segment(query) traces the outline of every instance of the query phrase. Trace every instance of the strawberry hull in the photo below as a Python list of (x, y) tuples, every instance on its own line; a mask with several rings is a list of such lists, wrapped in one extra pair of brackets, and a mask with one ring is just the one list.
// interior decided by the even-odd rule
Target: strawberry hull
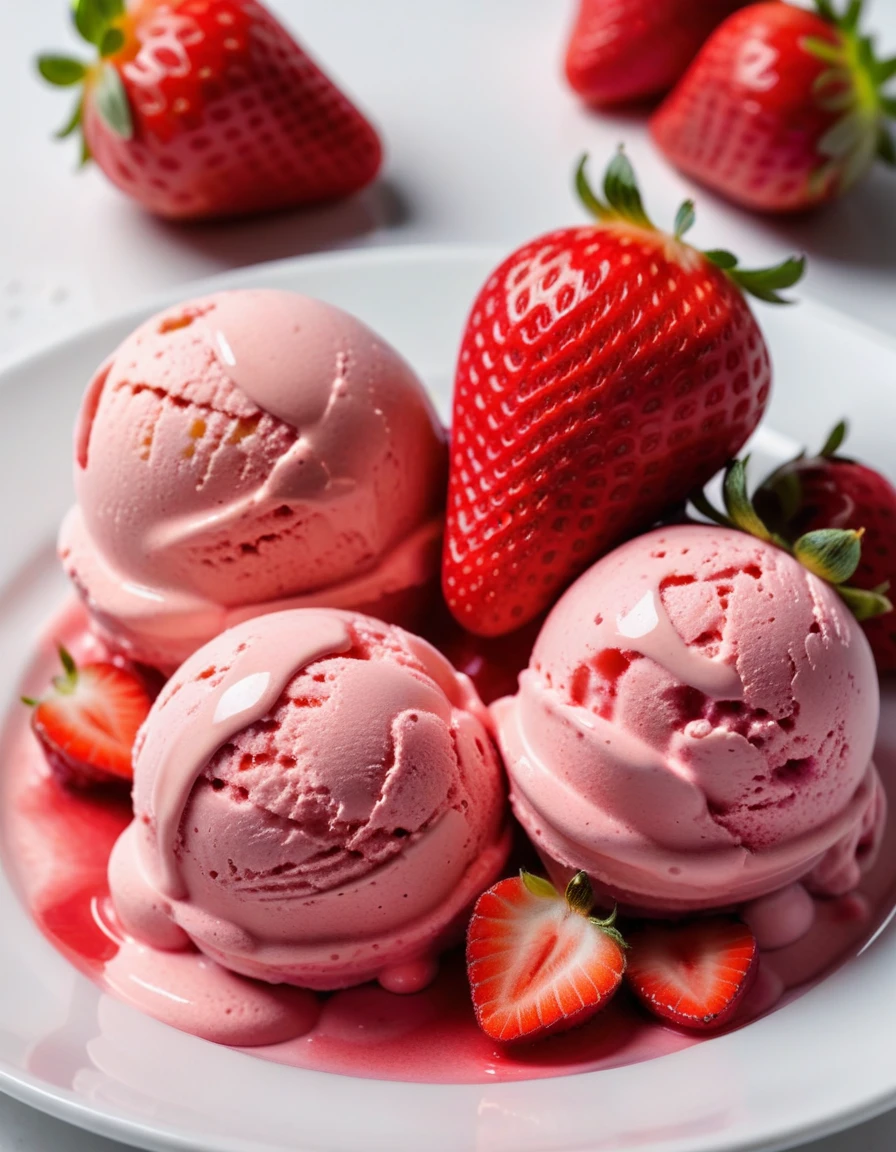
[[(862, 463), (841, 457), (801, 458), (783, 466), (766, 481), (757, 494), (757, 507), (773, 527), (790, 540), (816, 529), (854, 527), (864, 529), (860, 562), (851, 582), (858, 588), (869, 590), (892, 586), (896, 570), (896, 550), (893, 543), (896, 530), (896, 491), (887, 478)], [(879, 673), (896, 672), (896, 619), (892, 611), (861, 622), (871, 646)], [(785, 507), (787, 495), (797, 505), (794, 511)]]
[(762, 212), (798, 212), (832, 200), (865, 174), (880, 147), (882, 156), (891, 152), (884, 116), (885, 97), (876, 90), (880, 81), (872, 50), (843, 17), (840, 23), (794, 5), (775, 2), (754, 4), (730, 17), (709, 39), (685, 75), (652, 118), (650, 129), (659, 148), (678, 169), (737, 203)]
[(701, 254), (663, 234), (625, 224), (558, 230), (518, 250), (494, 272), (472, 306), (457, 369), (443, 586), (449, 606), (468, 631), (494, 636), (516, 629), (549, 606), (568, 583), (598, 557), (704, 483), (741, 447), (761, 419), (771, 388), (771, 365), (761, 333), (739, 287)]

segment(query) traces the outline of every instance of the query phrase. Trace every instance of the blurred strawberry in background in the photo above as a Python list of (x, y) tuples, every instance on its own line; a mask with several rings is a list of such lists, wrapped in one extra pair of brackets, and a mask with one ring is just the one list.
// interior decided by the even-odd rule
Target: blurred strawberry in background
[(882, 61), (876, 57), (873, 39), (860, 30), (861, 0), (851, 0), (840, 14), (829, 0), (816, 0), (815, 12), (775, 0), (750, 6), (734, 14), (713, 33), (681, 81), (653, 117), (651, 127), (655, 140), (669, 160), (684, 172), (746, 207), (772, 212), (798, 211), (835, 199), (865, 175), (878, 157), (891, 164), (896, 163), (896, 151), (887, 121), (896, 114), (896, 96), (887, 94), (887, 85), (896, 75), (896, 58)]
[(89, 63), (56, 54), (38, 59), (39, 73), (51, 84), (80, 89), (73, 115), (59, 136), (81, 132), (83, 159), (93, 158), (110, 180), (152, 212), (169, 218), (192, 219), (242, 215), (337, 198), (359, 190), (376, 176), (383, 154), (374, 128), (264, 7), (252, 0), (142, 0), (128, 8), (122, 0), (77, 0), (72, 11), (78, 33), (99, 55)]
[(565, 59), (566, 76), (573, 89), (590, 104), (607, 105), (639, 99), (668, 91), (680, 78), (707, 37), (720, 22), (743, 4), (744, 0), (580, 0), (579, 10), (570, 36)]

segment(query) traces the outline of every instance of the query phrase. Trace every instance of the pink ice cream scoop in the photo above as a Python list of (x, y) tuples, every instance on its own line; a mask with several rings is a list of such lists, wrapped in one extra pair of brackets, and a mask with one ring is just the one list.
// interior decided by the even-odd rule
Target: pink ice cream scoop
[(413, 991), (431, 978), (439, 951), (460, 939), (469, 905), (501, 872), (509, 851), (504, 778), (487, 726), (489, 716), (469, 681), (422, 639), (364, 616), (336, 610), (302, 609), (262, 616), (234, 627), (195, 653), (167, 683), (139, 734), (135, 749), (134, 821), (118, 841), (110, 862), (110, 887), (118, 919), (136, 939), (166, 951), (194, 945), (235, 973), (323, 990), (377, 979), (393, 990)]
[(561, 598), (543, 627), (516, 694), (492, 707), (511, 782), (512, 807), (556, 880), (583, 868), (606, 895), (643, 911), (665, 913), (741, 904), (802, 879), (819, 894), (838, 894), (853, 888), (878, 847), (885, 811), (884, 793), (872, 761), (880, 697), (874, 663), (863, 634), (837, 593), (780, 549), (734, 530), (687, 524), (656, 531), (621, 546), (593, 566)]
[(228, 291), (183, 304), (151, 318), (126, 339), (89, 384), (76, 431), (76, 506), (62, 525), (60, 554), (103, 639), (133, 658), (169, 671), (224, 628), (261, 612), (321, 605), (364, 611), (397, 622), (411, 622), (437, 580), (446, 470), (446, 438), (424, 389), (407, 362), (362, 323), (331, 305), (284, 291)]

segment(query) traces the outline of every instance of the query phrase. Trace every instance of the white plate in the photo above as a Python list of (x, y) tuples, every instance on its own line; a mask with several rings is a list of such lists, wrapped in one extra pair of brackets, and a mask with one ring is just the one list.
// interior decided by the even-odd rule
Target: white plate
[[(0, 1088), (35, 1106), (95, 1131), (149, 1149), (198, 1149), (231, 1152), (591, 1152), (622, 1149), (656, 1152), (717, 1152), (784, 1147), (873, 1115), (896, 1101), (896, 927), (886, 928), (863, 954), (797, 1001), (744, 1029), (658, 1060), (609, 1071), (528, 1082), (448, 1086), (353, 1080), (263, 1062), (174, 1031), (104, 995), (71, 968), (37, 932), (0, 873)], [(70, 500), (70, 430), (83, 386), (93, 368), (145, 313), (118, 318), (6, 369), (0, 380), (0, 701), (9, 700), (40, 623), (64, 592), (52, 551), (57, 525)], [(479, 249), (427, 248), (293, 260), (233, 273), (181, 290), (180, 297), (221, 287), (276, 286), (318, 295), (356, 313), (404, 352), (446, 406), (458, 339), (473, 295), (500, 254)], [(783, 436), (818, 445), (844, 409), (853, 417), (853, 450), (890, 471), (896, 412), (896, 345), (819, 306), (805, 304), (794, 309), (760, 309), (775, 359), (777, 385), (769, 422), (782, 437), (766, 436), (762, 446), (773, 455), (792, 446)], [(884, 741), (896, 754), (896, 700), (889, 701)]]

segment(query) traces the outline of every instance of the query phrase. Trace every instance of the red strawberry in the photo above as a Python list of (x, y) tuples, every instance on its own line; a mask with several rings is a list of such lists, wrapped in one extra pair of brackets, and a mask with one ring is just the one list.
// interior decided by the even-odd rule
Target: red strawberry
[(548, 881), (524, 871), (519, 876), (501, 881), (480, 897), (474, 909), (467, 936), (467, 966), (474, 1006), (479, 1025), (491, 1038), (506, 1042), (534, 1039), (585, 1023), (608, 1003), (620, 985), (625, 968), (625, 944), (614, 925), (615, 913), (603, 920), (591, 916), (592, 890), (585, 872), (572, 877), (563, 898)]
[(239, 215), (330, 199), (356, 191), (373, 179), (381, 162), (381, 144), (372, 126), (310, 59), (266, 9), (253, 0), (142, 0), (126, 11), (124, 0), (75, 0), (75, 21), (80, 34), (100, 51), (100, 60), (91, 66), (65, 57), (43, 56), (37, 62), (44, 78), (57, 85), (84, 85), (74, 116), (60, 136), (82, 127), (85, 159), (92, 155), (108, 178), (149, 210), (165, 217), (188, 219)]
[(694, 218), (690, 201), (680, 208), (674, 236), (656, 230), (645, 214), (629, 161), (620, 151), (607, 171), (603, 204), (586, 183), (583, 160), (577, 176), (578, 191), (598, 222), (552, 232), (516, 250), (490, 277), (472, 307), (457, 366), (443, 577), (447, 605), (467, 630), (494, 636), (520, 627), (550, 605), (572, 579), (619, 540), (646, 525), (711, 477), (740, 447), (758, 423), (769, 395), (771, 371), (766, 347), (743, 293), (778, 302), (777, 289), (795, 284), (803, 272), (802, 259), (760, 272), (741, 271), (730, 252), (702, 253), (681, 240)]
[(896, 114), (896, 99), (884, 95), (882, 88), (896, 73), (896, 60), (881, 62), (875, 58), (872, 39), (860, 35), (857, 26), (861, 3), (850, 2), (846, 16), (835, 15), (831, 0), (817, 0), (817, 13), (779, 2), (759, 3), (734, 14), (711, 36), (685, 76), (654, 116), (650, 127), (660, 148), (675, 166), (737, 202), (763, 211), (782, 212), (800, 210), (835, 198), (865, 174), (877, 156), (896, 164), (896, 151), (885, 118)]
[(743, 4), (746, 0), (581, 0), (566, 52), (565, 71), (571, 87), (592, 105), (606, 105), (633, 100), (667, 91), (679, 79), (711, 31), (728, 15)]
[(631, 933), (627, 980), (635, 994), (652, 1013), (685, 1027), (695, 1029), (717, 1028), (728, 1022), (751, 984), (757, 968), (758, 948), (752, 933), (746, 925), (732, 918), (714, 918), (682, 924), (648, 923)]
[[(873, 592), (883, 592), (896, 583), (896, 490), (886, 478), (869, 466), (837, 454), (846, 434), (846, 424), (841, 422), (834, 430), (818, 456), (812, 457), (801, 456), (777, 469), (763, 484), (755, 495), (756, 508), (768, 526), (789, 540), (794, 540), (805, 533), (826, 528), (863, 528), (861, 557), (850, 582), (853, 587)], [(850, 604), (861, 620), (880, 672), (896, 671), (896, 617), (891, 612), (867, 618), (868, 607), (861, 600)]]
[(111, 663), (89, 663), (78, 669), (67, 650), (59, 648), (64, 673), (54, 679), (51, 692), (39, 701), (23, 698), (24, 702), (33, 708), (32, 728), (41, 744), (52, 771), (63, 784), (77, 788), (86, 788), (114, 783), (130, 785), (133, 775), (131, 754), (137, 731), (151, 708), (151, 698), (142, 679), (133, 673)]

